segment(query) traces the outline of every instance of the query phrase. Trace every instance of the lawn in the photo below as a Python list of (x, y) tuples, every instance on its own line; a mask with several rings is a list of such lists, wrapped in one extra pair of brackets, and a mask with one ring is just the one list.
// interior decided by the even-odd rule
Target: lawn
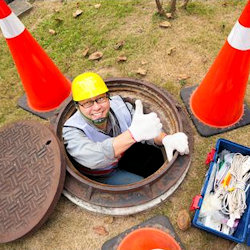
[[(103, 78), (112, 77), (127, 77), (145, 80), (163, 88), (167, 91), (183, 106), (180, 96), (181, 88), (195, 85), (200, 83), (209, 69), (235, 23), (239, 17), (246, 1), (228, 0), (190, 1), (186, 10), (177, 7), (176, 17), (168, 20), (172, 27), (165, 28), (159, 27), (160, 23), (167, 20), (157, 15), (155, 1), (151, 0), (137, 0), (65, 1), (30, 1), (34, 7), (30, 12), (20, 18), (26, 27), (62, 72), (71, 79), (85, 71), (93, 71), (99, 73)], [(114, 217), (95, 214), (90, 213), (75, 205), (62, 196), (55, 210), (46, 223), (34, 234), (26, 238), (10, 243), (0, 245), (0, 249), (81, 249), (88, 250), (99, 249), (105, 241), (115, 236), (129, 228), (158, 214), (168, 216), (186, 249), (228, 249), (232, 243), (200, 230), (193, 227), (184, 232), (177, 228), (177, 216), (179, 211), (184, 209), (189, 210), (192, 198), (200, 192), (207, 169), (204, 163), (207, 154), (219, 138), (224, 138), (249, 147), (250, 127), (246, 126), (226, 133), (206, 138), (200, 136), (192, 124), (192, 131), (194, 135), (194, 152), (191, 166), (185, 179), (178, 189), (164, 202), (159, 206), (139, 214), (123, 217)], [(4, 38), (0, 34), (0, 127), (18, 120), (35, 120), (47, 123), (41, 119), (17, 107), (17, 101), (23, 95), (24, 91), (10, 53)], [(104, 55), (98, 60), (90, 60), (89, 55), (98, 51)], [(248, 85), (245, 97), (246, 102), (250, 107), (250, 90)], [(106, 233), (98, 233), (96, 227), (105, 227)], [(76, 17), (72, 15), (78, 10), (82, 10), (82, 14)], [(117, 60), (120, 56), (126, 57), (125, 61)], [(120, 43), (124, 44), (118, 49)], [(165, 7), (168, 1), (164, 1)]]

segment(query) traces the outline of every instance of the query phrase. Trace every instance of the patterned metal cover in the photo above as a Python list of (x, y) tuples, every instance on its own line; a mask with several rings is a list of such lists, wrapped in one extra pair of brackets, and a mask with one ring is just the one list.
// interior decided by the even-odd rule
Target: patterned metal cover
[(21, 121), (6, 126), (0, 129), (0, 243), (13, 241), (33, 232), (41, 226), (47, 219), (52, 212), (62, 192), (65, 176), (65, 168), (64, 159), (61, 153), (60, 147), (55, 134), (47, 127), (34, 121)]

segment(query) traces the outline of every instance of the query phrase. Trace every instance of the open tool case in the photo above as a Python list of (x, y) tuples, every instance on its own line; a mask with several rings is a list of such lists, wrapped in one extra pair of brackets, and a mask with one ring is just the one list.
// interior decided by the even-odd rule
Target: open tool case
[(212, 171), (212, 170), (215, 165), (214, 163), (216, 162), (217, 156), (224, 148), (232, 153), (240, 153), (243, 155), (250, 155), (250, 148), (246, 147), (224, 139), (219, 139), (216, 144), (215, 153), (213, 159), (210, 163), (210, 166), (206, 176), (204, 184), (200, 195), (195, 196), (191, 207), (196, 210), (194, 216), (192, 224), (196, 227), (207, 231), (223, 238), (234, 241), (238, 243), (246, 243), (249, 247), (250, 245), (250, 195), (249, 188), (246, 194), (246, 203), (247, 207), (244, 212), (240, 219), (239, 223), (236, 229), (232, 235), (229, 235), (206, 226), (199, 220), (200, 209), (202, 205), (203, 201)]

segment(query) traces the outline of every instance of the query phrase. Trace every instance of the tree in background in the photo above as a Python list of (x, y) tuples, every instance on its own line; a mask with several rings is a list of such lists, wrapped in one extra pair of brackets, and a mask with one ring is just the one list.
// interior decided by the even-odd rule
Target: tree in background
[[(163, 5), (160, 0), (155, 0), (158, 11), (158, 13), (162, 16), (166, 16), (167, 18), (171, 18), (175, 15), (176, 9), (176, 0), (171, 0), (169, 10), (170, 10), (169, 13), (166, 13), (163, 7)], [(187, 5), (189, 1), (190, 0), (183, 0), (183, 2), (181, 6), (182, 8), (186, 9)]]

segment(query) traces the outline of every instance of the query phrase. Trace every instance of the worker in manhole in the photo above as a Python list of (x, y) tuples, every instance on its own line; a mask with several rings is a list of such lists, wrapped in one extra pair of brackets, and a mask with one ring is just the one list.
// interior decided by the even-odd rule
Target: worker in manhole
[(130, 102), (126, 102), (118, 95), (110, 97), (107, 87), (103, 80), (97, 73), (87, 72), (76, 77), (72, 83), (72, 96), (76, 106), (77, 111), (66, 121), (63, 127), (63, 136), (66, 149), (72, 162), (79, 172), (95, 181), (111, 185), (124, 185), (140, 181), (154, 173), (164, 162), (163, 155), (159, 147), (164, 145), (169, 162), (172, 159), (174, 150), (177, 150), (181, 155), (189, 153), (187, 136), (181, 132), (176, 133), (172, 135), (166, 135), (162, 130), (162, 125), (156, 113), (143, 114), (143, 103), (139, 100), (135, 100), (135, 109)]

